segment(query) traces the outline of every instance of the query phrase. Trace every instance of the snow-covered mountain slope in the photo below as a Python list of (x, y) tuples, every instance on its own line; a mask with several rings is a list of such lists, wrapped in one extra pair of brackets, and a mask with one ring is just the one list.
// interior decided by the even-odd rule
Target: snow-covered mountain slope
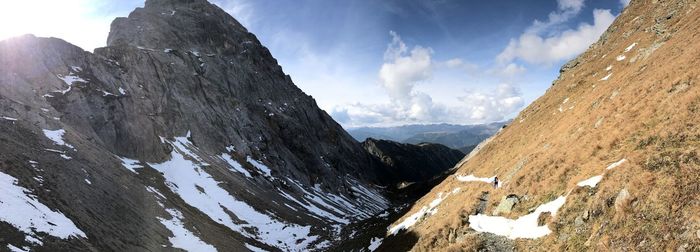
[(377, 214), (390, 206), (376, 171), (384, 165), (370, 155), (306, 95), (294, 85), (265, 47), (239, 23), (222, 10), (204, 0), (147, 0), (144, 7), (114, 21), (106, 47), (89, 53), (59, 39), (25, 36), (0, 42), (0, 213), (0, 249), (92, 251), (158, 251), (174, 248), (196, 251), (280, 250), (285, 251), (322, 250), (338, 239), (341, 227)]
[[(562, 67), (560, 76), (545, 94), (519, 114), (510, 125), (484, 144), (461, 163), (454, 176), (448, 178), (416, 203), (409, 212), (390, 226), (378, 249), (388, 251), (399, 247), (417, 251), (472, 251), (476, 250), (515, 251), (654, 251), (662, 250), (697, 251), (700, 247), (700, 189), (697, 185), (700, 180), (700, 90), (697, 86), (700, 73), (697, 65), (700, 61), (700, 11), (697, 1), (675, 0), (671, 1), (639, 0), (630, 3), (602, 37), (584, 53)], [(494, 175), (499, 178), (499, 187), (492, 183)]]

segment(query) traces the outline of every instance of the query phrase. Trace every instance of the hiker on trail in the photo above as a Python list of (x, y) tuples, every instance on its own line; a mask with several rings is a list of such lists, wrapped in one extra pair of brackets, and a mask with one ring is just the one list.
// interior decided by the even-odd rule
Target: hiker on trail
[(494, 188), (498, 188), (498, 185), (499, 181), (497, 176), (495, 176), (493, 182)]

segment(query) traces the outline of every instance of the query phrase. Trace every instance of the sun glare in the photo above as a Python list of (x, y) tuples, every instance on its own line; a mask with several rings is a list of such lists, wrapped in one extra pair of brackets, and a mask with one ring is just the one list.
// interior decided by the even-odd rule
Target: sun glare
[[(106, 40), (106, 31), (108, 31), (110, 19), (99, 15), (95, 11), (100, 2), (95, 0), (0, 0), (0, 40), (27, 34), (32, 34), (42, 37), (59, 37), (84, 48), (90, 50), (100, 45), (100, 43)], [(98, 41), (92, 41), (97, 34), (104, 36)], [(93, 48), (85, 48), (93, 46)]]

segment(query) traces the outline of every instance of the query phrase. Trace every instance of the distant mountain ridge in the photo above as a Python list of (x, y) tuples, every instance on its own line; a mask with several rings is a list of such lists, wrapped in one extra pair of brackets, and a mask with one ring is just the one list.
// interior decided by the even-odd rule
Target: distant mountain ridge
[(418, 144), (426, 142), (441, 144), (454, 149), (467, 150), (494, 134), (505, 125), (511, 123), (509, 121), (484, 124), (468, 125), (442, 124), (408, 125), (392, 127), (364, 127), (347, 129), (348, 133), (358, 141), (364, 141), (369, 138), (387, 140), (403, 143)]

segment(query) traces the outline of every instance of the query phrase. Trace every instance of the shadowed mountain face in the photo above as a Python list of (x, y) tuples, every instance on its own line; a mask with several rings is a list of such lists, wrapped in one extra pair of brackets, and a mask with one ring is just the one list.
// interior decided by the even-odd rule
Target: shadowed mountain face
[(367, 218), (391, 206), (381, 188), (375, 186), (384, 165), (369, 154), (305, 94), (294, 85), (265, 47), (239, 23), (219, 8), (203, 0), (148, 0), (145, 6), (113, 22), (107, 47), (88, 53), (59, 39), (26, 36), (0, 42), (0, 189), (0, 246), (47, 250), (156, 251), (166, 248), (179, 248), (194, 251), (238, 251), (248, 249), (299, 251), (323, 249), (336, 239), (340, 228), (351, 222)]
[(391, 174), (389, 183), (408, 182), (418, 182), (427, 181), (436, 176), (450, 169), (465, 156), (463, 153), (457, 150), (451, 149), (443, 145), (438, 144), (424, 143), (416, 145), (399, 143), (386, 140), (378, 140), (370, 138), (363, 142), (363, 146), (368, 152), (381, 160), (388, 168), (386, 173)]

